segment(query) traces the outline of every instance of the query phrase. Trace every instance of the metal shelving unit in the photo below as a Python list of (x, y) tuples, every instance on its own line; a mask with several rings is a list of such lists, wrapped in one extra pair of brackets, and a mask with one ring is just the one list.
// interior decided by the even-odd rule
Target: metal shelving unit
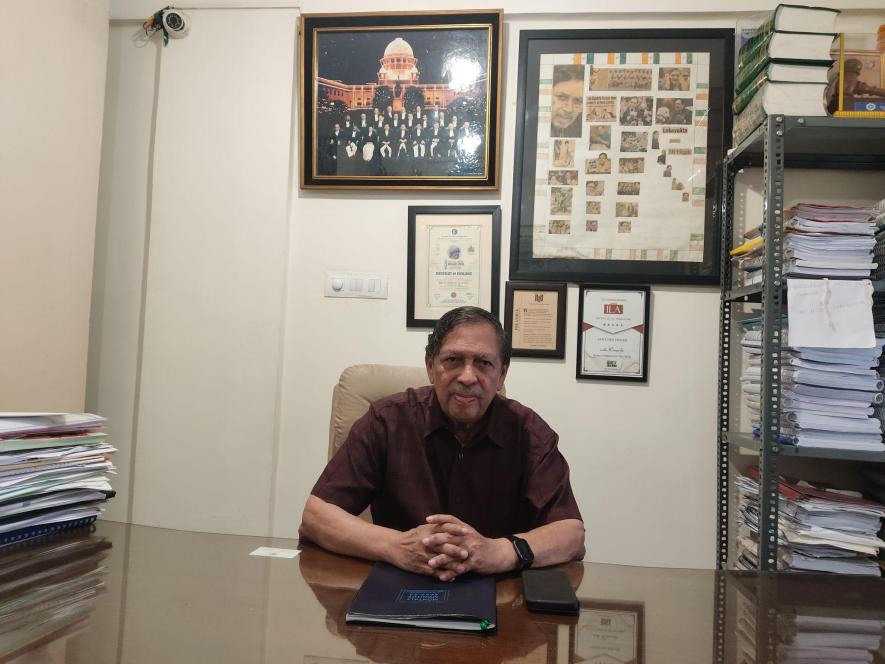
[[(885, 120), (769, 116), (763, 124), (729, 154), (721, 164), (718, 213), (721, 231), (721, 276), (719, 385), (718, 486), (719, 517), (717, 562), (720, 569), (726, 569), (731, 544), (729, 530), (730, 483), (730, 450), (737, 447), (756, 451), (759, 456), (760, 481), (759, 570), (776, 571), (778, 508), (778, 459), (783, 456), (885, 463), (885, 454), (830, 450), (811, 450), (781, 445), (779, 439), (781, 407), (780, 373), (782, 318), (786, 303), (786, 283), (782, 270), (785, 168), (813, 168), (859, 170), (885, 170)], [(761, 303), (762, 329), (762, 402), (761, 438), (731, 430), (730, 370), (737, 358), (732, 357), (731, 338), (734, 307), (746, 302)], [(742, 168), (763, 167), (763, 221), (765, 232), (763, 279), (761, 284), (738, 288), (732, 288), (732, 268), (728, 251), (733, 241), (735, 179)], [(885, 282), (875, 282), (876, 291), (885, 292)]]

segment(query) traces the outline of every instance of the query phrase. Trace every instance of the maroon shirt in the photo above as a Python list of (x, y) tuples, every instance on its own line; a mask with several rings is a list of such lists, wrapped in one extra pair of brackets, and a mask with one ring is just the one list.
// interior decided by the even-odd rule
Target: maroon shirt
[(582, 519), (569, 483), (569, 467), (557, 448), (558, 436), (537, 414), (515, 401), (496, 395), (483, 419), (479, 435), (463, 448), (457, 441), (430, 385), (388, 397), (372, 404), (367, 413), (354, 424), (344, 444), (328, 464), (311, 493), (356, 515), (370, 505), (375, 524), (403, 531), (424, 523), (427, 515), (445, 513), (456, 516), (487, 537), (499, 537), (522, 532), (562, 519)]

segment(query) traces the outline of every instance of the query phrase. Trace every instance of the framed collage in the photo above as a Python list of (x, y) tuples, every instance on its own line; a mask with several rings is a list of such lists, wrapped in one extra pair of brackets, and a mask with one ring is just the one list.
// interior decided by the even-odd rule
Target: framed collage
[(730, 137), (733, 30), (697, 29), (689, 30), (522, 31), (520, 37), (516, 154), (523, 156), (515, 163), (510, 278), (531, 280), (717, 284), (719, 269), (719, 236), (715, 229), (714, 165), (723, 155)]

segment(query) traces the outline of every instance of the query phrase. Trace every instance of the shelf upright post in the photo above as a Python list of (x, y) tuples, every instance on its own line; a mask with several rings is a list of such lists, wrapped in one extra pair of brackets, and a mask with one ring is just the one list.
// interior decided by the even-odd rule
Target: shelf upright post
[(759, 543), (759, 569), (765, 571), (777, 570), (779, 493), (778, 482), (778, 457), (780, 449), (781, 387), (781, 355), (783, 324), (783, 263), (784, 167), (785, 117), (780, 114), (766, 118), (763, 139), (763, 169), (764, 185), (763, 216), (765, 244), (762, 290), (761, 423)]
[(718, 212), (721, 236), (720, 247), (720, 280), (721, 286), (720, 309), (718, 409), (718, 473), (717, 477), (718, 499), (718, 520), (717, 565), (718, 569), (726, 569), (730, 549), (729, 534), (729, 447), (727, 436), (730, 426), (730, 385), (732, 300), (725, 295), (732, 289), (732, 267), (729, 250), (733, 242), (734, 192), (736, 172), (732, 163), (725, 161), (721, 165)]
[(733, 238), (734, 190), (736, 170), (726, 159), (720, 166), (720, 178), (717, 203), (717, 212), (720, 229), (720, 316), (718, 408), (718, 474), (717, 478), (718, 500), (717, 583), (714, 600), (715, 630), (713, 661), (717, 664), (725, 663), (726, 604), (726, 578), (723, 571), (727, 566), (730, 545), (729, 540), (729, 447), (727, 436), (730, 426), (730, 385), (732, 301), (725, 295), (732, 287), (732, 266), (729, 253)]

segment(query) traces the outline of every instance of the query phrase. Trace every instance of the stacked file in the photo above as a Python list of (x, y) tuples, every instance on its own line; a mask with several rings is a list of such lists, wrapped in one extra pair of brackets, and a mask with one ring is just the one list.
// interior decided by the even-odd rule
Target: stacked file
[[(885, 515), (885, 505), (862, 498), (857, 492), (818, 487), (803, 481), (787, 480), (782, 478), (779, 483), (778, 552), (778, 568), (790, 570), (880, 576), (880, 568), (875, 559), (879, 550), (885, 547), (885, 542), (878, 537), (882, 519)], [(758, 568), (759, 474), (758, 468), (749, 468), (744, 476), (737, 476), (739, 519), (738, 555), (737, 566), (742, 569)]]
[[(885, 383), (877, 370), (885, 339), (877, 336), (874, 348), (824, 348), (790, 347), (788, 331), (782, 334), (781, 375), (781, 442), (804, 448), (820, 448), (876, 452), (885, 451), (882, 439), (883, 423), (877, 415), (874, 406), (882, 405)], [(746, 354), (746, 366), (740, 379), (745, 402), (750, 414), (751, 423), (757, 436), (761, 423), (762, 340), (759, 320), (744, 321), (745, 332), (740, 342)]]
[(873, 222), (876, 227), (875, 243), (873, 251), (874, 260), (877, 262), (877, 267), (873, 274), (873, 278), (878, 280), (885, 279), (885, 199), (877, 203), (873, 208)]
[(841, 616), (798, 613), (779, 625), (779, 636), (782, 642), (778, 649), (778, 661), (785, 663), (824, 664), (835, 664), (871, 663), (876, 660), (874, 655), (882, 645), (882, 632), (885, 627), (885, 620), (874, 616)]
[(4, 661), (9, 657), (23, 654), (36, 645), (68, 637), (84, 628), (93, 610), (95, 599), (104, 589), (103, 577), (106, 572), (103, 562), (111, 544), (102, 538), (83, 532), (79, 534), (50, 535), (25, 547), (14, 544), (0, 548), (0, 658)]
[[(877, 267), (873, 254), (876, 243), (875, 207), (833, 206), (801, 203), (787, 212), (788, 220), (783, 224), (786, 232), (783, 241), (783, 273), (788, 276), (802, 277), (857, 278), (868, 278)], [(736, 268), (743, 272), (743, 284), (748, 285), (762, 282), (764, 242), (759, 234), (759, 239), (750, 238), (731, 252)]]
[(106, 440), (106, 434), (100, 430), (105, 421), (102, 417), (89, 414), (20, 414), (0, 413), (0, 545), (29, 539), (50, 533), (92, 523), (102, 510), (101, 504), (114, 495), (108, 476), (115, 470), (109, 458), (116, 451)]

